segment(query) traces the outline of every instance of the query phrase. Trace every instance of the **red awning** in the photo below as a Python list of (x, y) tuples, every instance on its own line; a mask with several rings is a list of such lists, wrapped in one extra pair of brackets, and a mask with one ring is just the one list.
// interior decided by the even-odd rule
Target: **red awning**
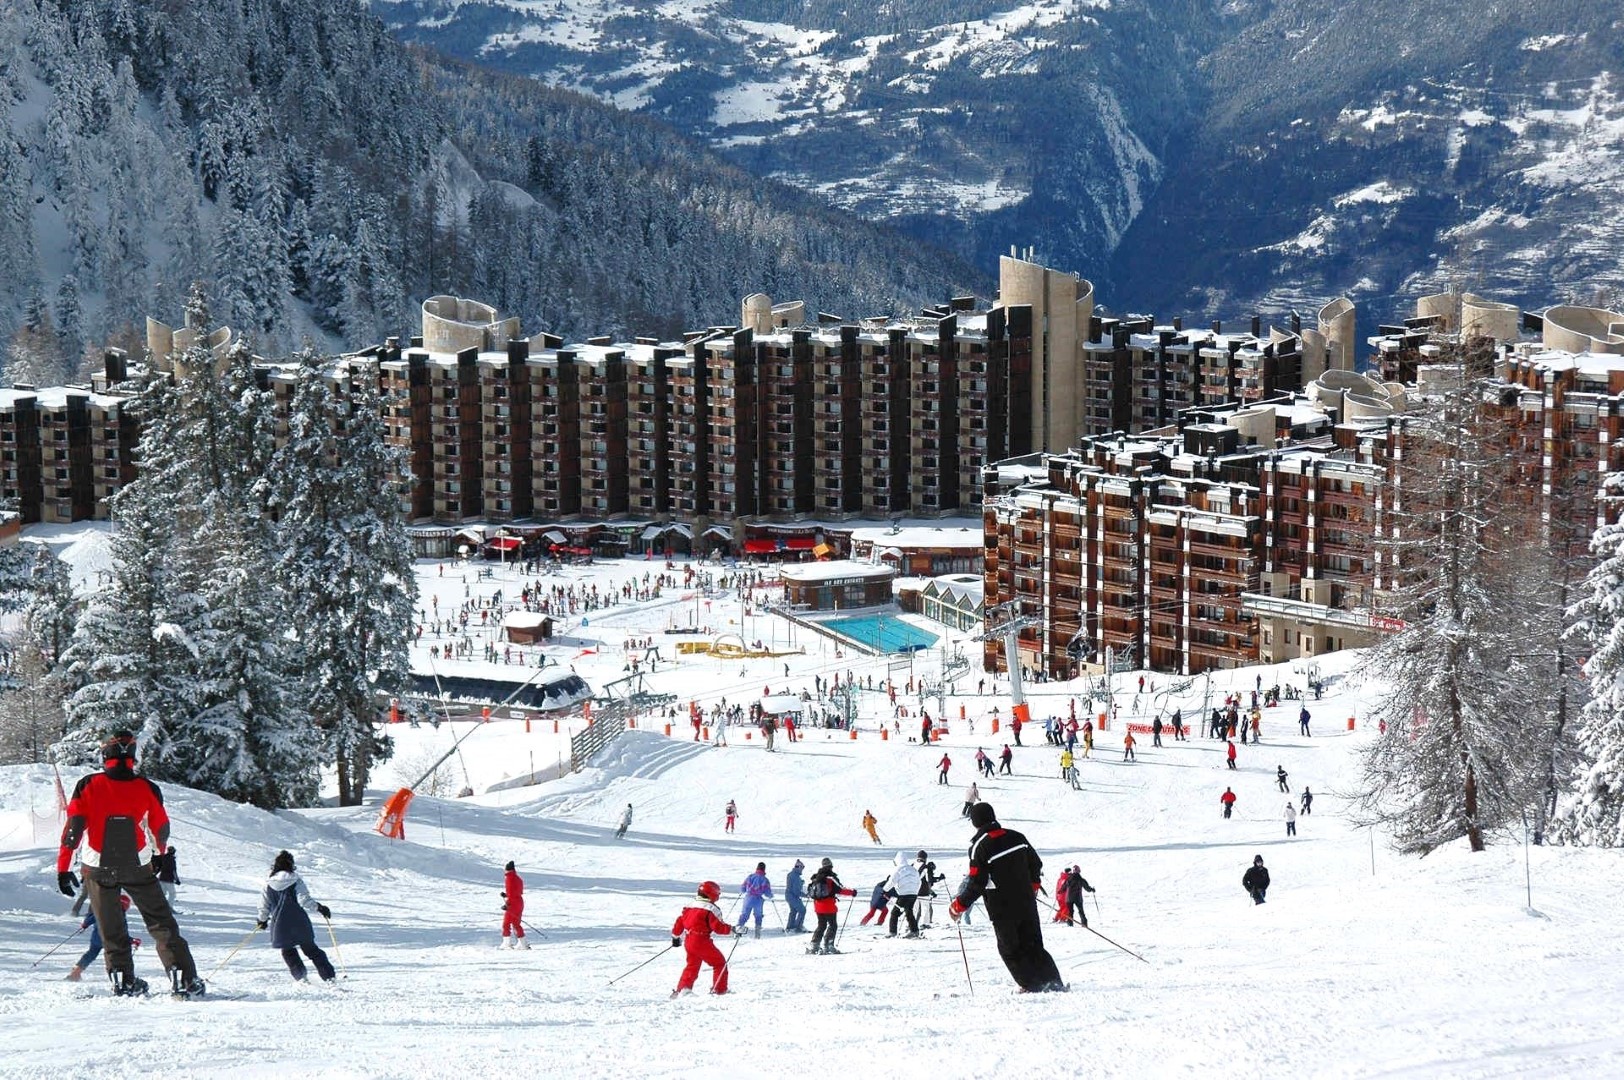
[(792, 537), (786, 540), (786, 548), (790, 550), (812, 550), (816, 544), (815, 538), (811, 537)]
[(515, 551), (522, 547), (522, 541), (516, 538), (508, 537), (495, 538), (487, 542), (487, 546), (495, 550), (506, 551)]
[(773, 553), (779, 550), (777, 542), (772, 540), (745, 540), (744, 551), (748, 554), (760, 554)]

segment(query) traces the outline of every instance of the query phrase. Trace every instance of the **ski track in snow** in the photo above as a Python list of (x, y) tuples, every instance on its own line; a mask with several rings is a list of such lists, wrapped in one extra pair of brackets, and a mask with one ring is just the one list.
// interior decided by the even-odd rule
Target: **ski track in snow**
[[(1121, 763), (1120, 725), (1100, 734), (1077, 793), (1058, 780), (1057, 753), (1030, 729), (1011, 776), (980, 780), (982, 795), (1043, 854), (1047, 888), (1071, 862), (1099, 889), (1087, 912), (1094, 928), (1144, 957), (1144, 964), (1083, 929), (1045, 923), (1045, 939), (1073, 990), (1068, 995), (1015, 995), (979, 906), (960, 940), (941, 899), (924, 940), (889, 939), (857, 923), (895, 851), (926, 848), (955, 886), (971, 831), (959, 814), (976, 747), (1002, 748), (985, 723), (999, 697), (958, 696), (981, 733), (956, 720), (943, 747), (926, 748), (875, 734), (883, 695), (865, 694), (859, 739), (815, 729), (772, 755), (734, 728), (726, 748), (691, 741), (691, 729), (629, 732), (585, 771), (542, 785), (453, 800), (419, 796), (400, 842), (373, 833), (378, 805), (269, 814), (168, 785), (181, 871), (181, 924), (207, 977), (248, 933), (269, 861), (279, 847), (293, 851), (314, 895), (332, 908), (344, 980), (332, 986), (294, 984), (263, 938), (255, 938), (212, 979), (220, 1001), (112, 1000), (96, 966), (78, 987), (60, 980), (83, 946), (83, 935), (34, 968), (29, 965), (77, 925), (54, 890), (54, 791), (48, 766), (0, 769), (0, 1016), (6, 1035), (0, 1077), (181, 1076), (443, 1077), (477, 1075), (779, 1076), (816, 1067), (844, 1076), (995, 1077), (1057, 1069), (1088, 1076), (1453, 1077), (1624, 1075), (1616, 1002), (1624, 999), (1624, 944), (1613, 925), (1624, 874), (1618, 853), (1532, 847), (1533, 909), (1528, 911), (1520, 837), (1503, 837), (1477, 857), (1458, 845), (1421, 861), (1395, 856), (1348, 822), (1340, 793), (1353, 785), (1356, 752), (1374, 733), (1344, 728), (1362, 706), (1343, 680), (1312, 708), (1316, 737), (1296, 736), (1295, 701), (1265, 712), (1263, 746), (1241, 746), (1238, 771), (1224, 768), (1220, 743), (1196, 735)], [(719, 881), (726, 913), (744, 876), (764, 859), (778, 891), (791, 861), (829, 856), (857, 893), (836, 956), (811, 956), (779, 930), (784, 903), (769, 904), (762, 938), (740, 940), (731, 962), (732, 994), (667, 1000), (681, 964), (666, 932), (698, 879)], [(782, 660), (747, 664), (684, 657), (653, 678), (654, 689), (737, 702), (784, 685)], [(551, 762), (561, 735), (507, 721), (472, 735), (463, 758), (476, 788), (522, 771), (526, 753)], [(513, 858), (525, 878), (532, 951), (497, 951), (502, 863)], [(832, 658), (818, 642), (791, 663), (793, 689), (832, 669), (884, 675), (885, 659)], [(666, 603), (593, 614), (590, 627), (645, 633), (671, 613)], [(1288, 769), (1293, 800), (1309, 784), (1317, 801), (1287, 840), (1275, 765)], [(1267, 905), (1252, 907), (1238, 882), (1253, 853), (1263, 853), (1274, 878)], [(394, 730), (402, 755), (449, 747), (453, 727)], [(620, 676), (623, 654), (611, 648), (575, 661), (595, 687)], [(642, 573), (650, 564), (612, 563), (566, 573), (607, 583)], [(1063, 685), (1032, 686), (1035, 714), (1065, 713)], [(137, 970), (157, 987), (163, 975), (149, 946), (136, 954)], [(858, 826), (865, 808), (876, 814), (886, 847), (873, 846)], [(1254, 685), (1248, 670), (1214, 676), (1215, 692)], [(1222, 820), (1217, 796), (1229, 785), (1241, 796), (1234, 820)], [(743, 621), (735, 602), (716, 600), (712, 622)], [(1200, 678), (1178, 700), (1188, 716), (1203, 704)], [(950, 786), (934, 782), (941, 748), (954, 758)], [(1118, 703), (1130, 712), (1135, 674), (1118, 676)], [(624, 841), (612, 834), (627, 801), (636, 817)], [(738, 832), (723, 833), (721, 809), (738, 800)], [(441, 670), (491, 674), (491, 666), (450, 661)], [(424, 577), (424, 591), (451, 595), (448, 579)], [(1354, 663), (1347, 654), (1320, 661), (1328, 675)], [(1263, 680), (1303, 682), (1284, 665)]]

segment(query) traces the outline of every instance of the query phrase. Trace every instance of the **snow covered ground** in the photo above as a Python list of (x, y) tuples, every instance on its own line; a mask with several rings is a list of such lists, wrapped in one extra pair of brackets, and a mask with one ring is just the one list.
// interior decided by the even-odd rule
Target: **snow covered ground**
[[(947, 715), (968, 714), (943, 743), (954, 762), (950, 787), (935, 783), (941, 748), (926, 748), (876, 735), (890, 711), (881, 694), (865, 694), (859, 738), (819, 729), (772, 755), (736, 730), (725, 748), (692, 742), (690, 729), (630, 731), (588, 769), (552, 783), (459, 799), (417, 798), (402, 842), (373, 833), (377, 805), (268, 814), (171, 786), (183, 929), (221, 1001), (113, 1001), (100, 981), (62, 982), (82, 939), (35, 967), (29, 965), (75, 927), (54, 887), (54, 797), (50, 768), (0, 769), (0, 955), (5, 1077), (159, 1074), (170, 1076), (762, 1075), (1009, 1076), (1040, 1072), (1108, 1076), (1603, 1076), (1624, 1074), (1617, 1004), (1624, 996), (1624, 941), (1614, 927), (1624, 868), (1617, 853), (1531, 848), (1532, 907), (1528, 906), (1523, 847), (1506, 837), (1477, 857), (1460, 845), (1422, 861), (1397, 857), (1348, 822), (1343, 797), (1365, 739), (1358, 687), (1339, 679), (1313, 704), (1315, 737), (1296, 735), (1295, 704), (1265, 713), (1262, 747), (1241, 746), (1238, 773), (1225, 769), (1221, 744), (1198, 736), (1157, 750), (1142, 736), (1137, 763), (1121, 762), (1121, 725), (1101, 735), (1077, 793), (1058, 779), (1057, 753), (1029, 729), (1011, 776), (982, 782), (982, 794), (1043, 853), (1048, 884), (1073, 861), (1099, 891), (1093, 927), (1145, 958), (1143, 963), (1081, 928), (1052, 927), (1045, 937), (1073, 993), (1017, 997), (979, 910), (963, 936), (974, 992), (943, 904), (923, 941), (889, 940), (857, 925), (868, 889), (887, 872), (893, 853), (925, 848), (956, 883), (971, 831), (959, 813), (975, 747), (1002, 748), (986, 727), (995, 695), (948, 697)], [(681, 964), (667, 930), (699, 879), (721, 882), (726, 910), (744, 876), (764, 859), (778, 888), (792, 860), (828, 857), (860, 893), (836, 957), (808, 956), (770, 909), (763, 938), (742, 940), (731, 960), (733, 994), (667, 1000)], [(314, 894), (333, 909), (345, 979), (332, 986), (297, 986), (261, 939), (215, 970), (250, 929), (258, 890), (278, 848), (293, 850)], [(693, 659), (660, 668), (652, 687), (702, 700), (745, 701), (834, 670), (883, 676), (887, 660), (840, 657), (818, 643), (786, 662)], [(556, 645), (595, 686), (622, 673), (621, 636), (657, 630), (704, 605), (679, 589), (673, 602), (595, 613), (568, 633), (599, 638), (604, 652)], [(453, 778), (482, 792), (558, 748), (549, 725), (491, 723), (468, 739)], [(544, 932), (531, 952), (497, 952), (502, 864), (512, 858), (527, 881), (526, 921)], [(1285, 838), (1276, 765), (1318, 795), (1295, 840)], [(398, 726), (401, 762), (450, 746), (451, 729)], [(1275, 881), (1266, 906), (1254, 907), (1238, 883), (1254, 854), (1263, 854)], [(658, 568), (638, 561), (564, 572), (602, 584)], [(1034, 687), (1034, 715), (1066, 712), (1065, 686)], [(787, 641), (789, 630), (753, 613), (737, 631)], [(735, 602), (714, 599), (709, 624), (745, 621)], [(1214, 678), (1213, 694), (1254, 684), (1247, 670)], [(615, 819), (629, 801), (637, 814), (627, 839), (614, 840)], [(1197, 679), (1176, 700), (1189, 716), (1208, 688)], [(1231, 784), (1240, 798), (1234, 820), (1222, 820), (1218, 797)], [(1116, 701), (1131, 713), (1136, 675), (1121, 675)], [(887, 846), (871, 845), (858, 825), (868, 808)], [(723, 834), (722, 806), (738, 801), (738, 833)], [(396, 763), (380, 774), (380, 793), (410, 770)], [(141, 951), (137, 970), (160, 978), (156, 956)], [(439, 667), (473, 675), (483, 664), (451, 660)], [(1323, 666), (1333, 676), (1353, 659), (1339, 656)], [(424, 565), (449, 603), (437, 566)]]

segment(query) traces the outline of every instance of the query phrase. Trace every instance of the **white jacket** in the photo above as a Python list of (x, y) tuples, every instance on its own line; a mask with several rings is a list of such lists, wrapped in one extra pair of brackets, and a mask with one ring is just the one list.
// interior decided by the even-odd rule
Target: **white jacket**
[(903, 853), (899, 852), (895, 857), (895, 868), (887, 882), (887, 888), (894, 891), (898, 896), (916, 896), (919, 890), (920, 880), (918, 871)]
[(1297, 816), (1297, 812), (1292, 803), (1288, 802), (1285, 805), (1285, 821), (1290, 822), (1294, 821)]

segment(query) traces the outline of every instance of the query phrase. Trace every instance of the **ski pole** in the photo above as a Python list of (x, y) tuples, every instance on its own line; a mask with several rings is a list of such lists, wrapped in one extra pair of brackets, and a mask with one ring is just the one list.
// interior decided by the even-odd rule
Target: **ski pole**
[(335, 933), (330, 918), (324, 917), (324, 921), (329, 932), (330, 941), (334, 950), (335, 956), (338, 960), (340, 973), (341, 977), (347, 979), (347, 974), (346, 967), (342, 959), (342, 955), (341, 950), (337, 942)]
[(835, 936), (836, 940), (843, 936), (844, 928), (848, 920), (851, 907), (856, 895), (854, 891), (852, 896), (848, 898), (846, 909), (838, 926)]
[(240, 952), (259, 931), (260, 927), (256, 925), (209, 975), (207, 981), (212, 981), (217, 974)]
[[(666, 954), (667, 949), (662, 950), (623, 974), (609, 981), (607, 985), (612, 985), (646, 966), (662, 956)], [(674, 944), (671, 948), (676, 948)]]
[(535, 927), (521, 919), (520, 921), (523, 926), (532, 933), (537, 935), (546, 940), (550, 940), (546, 932)]
[(958, 932), (959, 943), (961, 947), (961, 956), (963, 959), (969, 992), (973, 997), (973, 984), (968, 963), (967, 954), (962, 932), (962, 928), (957, 918), (954, 921)]
[(727, 972), (731, 962), (731, 958), (738, 945), (739, 941), (742, 937), (742, 934), (734, 933), (735, 940), (732, 946), (731, 946), (722, 966), (719, 970), (715, 978), (720, 980)]
[(1084, 929), (1094, 934), (1120, 950), (1148, 964), (1150, 962), (1141, 955), (1128, 949), (1095, 930), (1090, 926), (1084, 925)]
[(85, 929), (85, 927), (81, 925), (32, 964), (30, 968), (36, 968), (42, 963)]
[(772, 909), (780, 922), (782, 929), (787, 933), (787, 924), (784, 919), (782, 914), (779, 910), (776, 898), (769, 898), (772, 903)]

